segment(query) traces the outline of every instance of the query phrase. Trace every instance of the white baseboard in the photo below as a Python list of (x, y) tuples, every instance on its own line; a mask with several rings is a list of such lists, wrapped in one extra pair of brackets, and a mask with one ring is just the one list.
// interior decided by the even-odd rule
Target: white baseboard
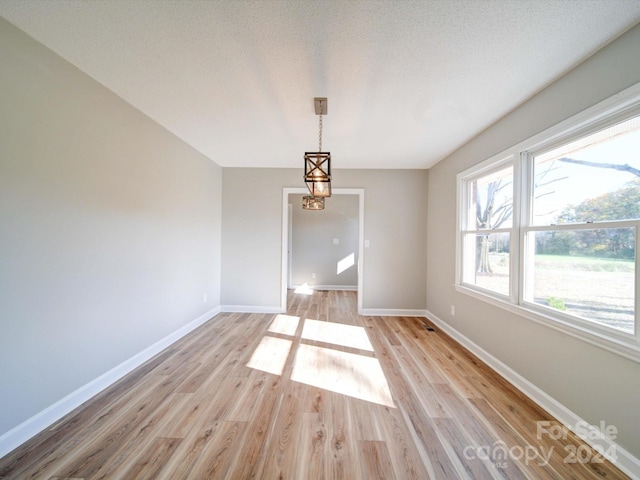
[(640, 480), (640, 460), (607, 436), (603, 434), (598, 426), (591, 425), (565, 406), (479, 346), (431, 312), (427, 311), (425, 316), (446, 333), (478, 357), (556, 419), (590, 445), (606, 456), (607, 452), (614, 453), (616, 458), (608, 458), (613, 463), (631, 478), (635, 480)]
[[(308, 287), (314, 290), (321, 290), (342, 291), (357, 291), (358, 289), (357, 285), (308, 285)], [(293, 285), (287, 288), (295, 290), (303, 285)]]
[(139, 366), (216, 315), (220, 313), (220, 307), (216, 307), (200, 316), (117, 366), (84, 385), (15, 427), (0, 436), (0, 459), (4, 456), (51, 425), (100, 392), (114, 383)]
[(270, 314), (283, 313), (281, 306), (258, 306), (236, 305), (221, 305), (221, 312), (230, 313), (240, 312), (243, 313), (261, 313)]
[(372, 309), (364, 308), (360, 314), (364, 316), (389, 316), (420, 317), (424, 317), (428, 314), (426, 310), (415, 309)]

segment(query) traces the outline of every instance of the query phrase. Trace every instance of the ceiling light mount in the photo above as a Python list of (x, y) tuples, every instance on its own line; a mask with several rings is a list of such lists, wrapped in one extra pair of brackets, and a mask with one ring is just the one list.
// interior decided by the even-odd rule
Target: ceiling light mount
[(327, 107), (328, 103), (326, 97), (316, 97), (314, 98), (314, 102), (315, 114), (318, 115), (327, 115)]

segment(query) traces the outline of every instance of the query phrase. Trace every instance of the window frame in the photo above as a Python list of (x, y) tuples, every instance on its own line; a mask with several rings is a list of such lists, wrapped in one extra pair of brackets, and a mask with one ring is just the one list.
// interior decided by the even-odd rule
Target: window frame
[[(613, 352), (640, 363), (640, 220), (605, 221), (586, 224), (556, 225), (530, 225), (533, 193), (533, 157), (640, 114), (640, 87), (639, 83), (600, 103), (546, 130), (494, 155), (459, 173), (456, 178), (457, 190), (457, 203), (455, 287), (457, 291), (507, 310), (520, 316)], [(609, 228), (614, 227), (635, 227), (636, 258), (635, 267), (634, 330), (633, 334), (545, 307), (525, 299), (525, 265), (532, 250), (527, 240), (530, 232), (551, 230), (575, 230), (591, 228)], [(510, 232), (509, 276), (509, 296), (468, 283), (464, 283), (464, 237), (471, 233), (485, 231), (496, 233), (503, 230)], [(513, 167), (513, 215), (511, 228), (491, 230), (470, 229), (467, 224), (471, 182), (510, 165)]]
[[(457, 244), (457, 253), (456, 258), (462, 258), (465, 247), (465, 237), (470, 234), (495, 233), (509, 233), (510, 251), (514, 251), (514, 242), (517, 242), (517, 230), (515, 226), (516, 203), (515, 193), (516, 169), (512, 155), (494, 157), (482, 163), (468, 175), (458, 180), (458, 210), (460, 217), (458, 225)], [(513, 170), (513, 202), (514, 202), (511, 227), (491, 229), (469, 228), (469, 216), (471, 201), (470, 186), (475, 180), (509, 167)], [(464, 285), (504, 300), (508, 301), (515, 291), (514, 286), (514, 263), (510, 254), (509, 271), (509, 294), (507, 295), (472, 284), (464, 283), (465, 273), (465, 265), (461, 263), (461, 268), (456, 268), (456, 284)], [(460, 182), (464, 185), (461, 189)]]

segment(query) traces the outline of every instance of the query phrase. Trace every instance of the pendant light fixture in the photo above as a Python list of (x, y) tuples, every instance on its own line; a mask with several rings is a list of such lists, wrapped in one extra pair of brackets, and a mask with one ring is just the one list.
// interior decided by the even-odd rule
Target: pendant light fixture
[(325, 198), (321, 197), (316, 197), (309, 195), (303, 197), (303, 210), (323, 210), (325, 206)]
[(327, 114), (327, 98), (322, 98), (316, 97), (314, 100), (315, 113), (319, 116), (319, 146), (317, 152), (305, 152), (304, 157), (304, 179), (312, 198), (325, 198), (331, 196), (331, 157), (330, 152), (322, 152), (322, 117)]

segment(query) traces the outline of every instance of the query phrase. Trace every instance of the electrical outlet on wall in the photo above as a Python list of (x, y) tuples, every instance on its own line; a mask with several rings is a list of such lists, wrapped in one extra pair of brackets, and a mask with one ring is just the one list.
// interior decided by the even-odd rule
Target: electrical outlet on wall
[(316, 277), (316, 273), (312, 273), (311, 276), (312, 279), (315, 279)]
[(339, 243), (339, 238), (333, 238), (333, 243), (334, 245), (338, 245)]

